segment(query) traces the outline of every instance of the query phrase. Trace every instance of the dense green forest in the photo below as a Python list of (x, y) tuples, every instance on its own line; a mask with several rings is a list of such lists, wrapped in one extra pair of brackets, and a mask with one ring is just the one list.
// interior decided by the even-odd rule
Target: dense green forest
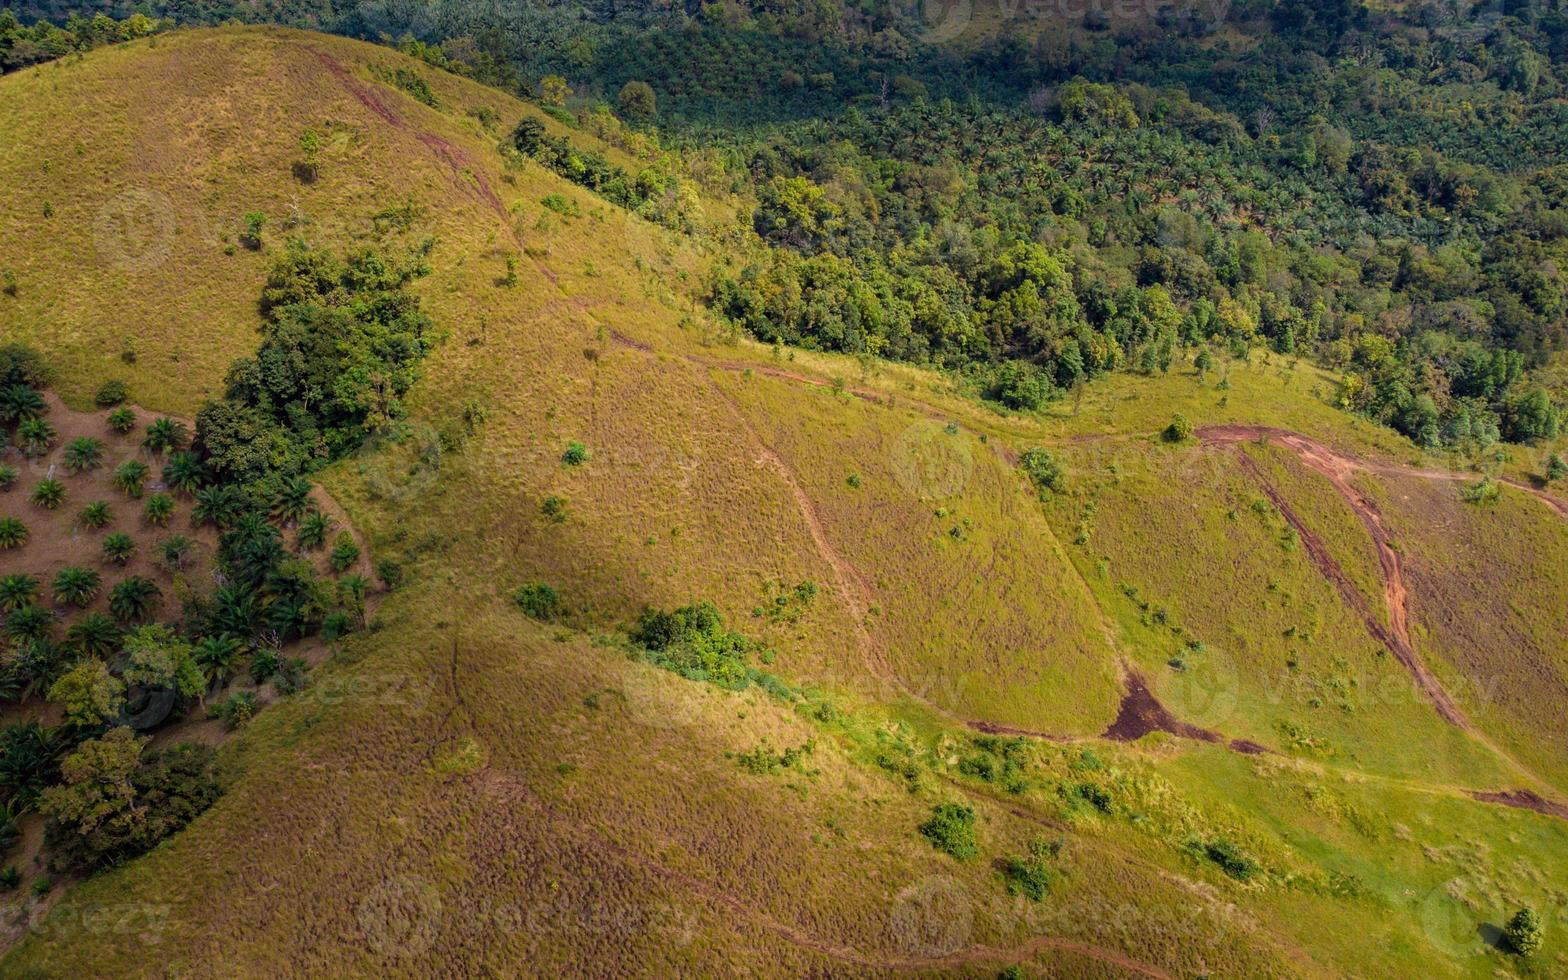
[[(960, 373), (988, 397), (1026, 411), (1103, 372), (1215, 365), (1258, 349), (1319, 359), (1347, 373), (1335, 400), (1427, 444), (1484, 448), (1500, 438), (1526, 441), (1555, 435), (1564, 392), (1545, 391), (1536, 374), (1565, 341), (1568, 167), (1556, 162), (1568, 137), (1568, 10), (1554, 0), (1418, 3), (1376, 12), (1355, 1), (1250, 0), (1225, 6), (1170, 6), (1139, 22), (1089, 12), (1079, 21), (1050, 20), (1016, 4), (1014, 20), (940, 49), (924, 44), (920, 17), (894, 4), (714, 3), (677, 10), (638, 4), (478, 6), (454, 2), (281, 2), (262, 4), (171, 2), (103, 5), (116, 16), (153, 15), (189, 25), (233, 18), (300, 24), (396, 44), (430, 62), (518, 90), (580, 127), (677, 150), (642, 174), (621, 173), (567, 142), (520, 129), (513, 147), (622, 205), (676, 227), (689, 227), (691, 210), (678, 200), (683, 179), (754, 202), (749, 241), (709, 289), (713, 310), (763, 340), (927, 362)], [(79, 5), (54, 1), (18, 5), (22, 17), (67, 18)], [(15, 59), (17, 27), (0, 20), (0, 60)]]

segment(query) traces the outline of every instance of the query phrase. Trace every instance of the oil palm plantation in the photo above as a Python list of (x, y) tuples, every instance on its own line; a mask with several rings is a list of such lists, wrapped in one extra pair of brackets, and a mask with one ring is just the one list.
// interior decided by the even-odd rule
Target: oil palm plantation
[(34, 602), (39, 594), (39, 581), (35, 576), (23, 573), (13, 573), (0, 579), (0, 612), (9, 612)]
[(17, 383), (0, 388), (0, 423), (9, 424), (23, 421), (40, 416), (46, 411), (46, 404), (41, 394), (29, 385)]
[(103, 501), (94, 501), (85, 506), (79, 516), (80, 523), (87, 528), (96, 530), (105, 527), (110, 521), (112, 516), (108, 503)]
[(304, 514), (299, 520), (296, 538), (297, 547), (303, 550), (318, 550), (324, 546), (326, 539), (334, 524), (331, 518), (319, 510), (312, 509)]
[(5, 627), (6, 633), (15, 640), (25, 642), (47, 638), (52, 630), (56, 619), (50, 611), (35, 603), (29, 603), (13, 610), (6, 616)]
[(189, 431), (185, 424), (168, 417), (160, 417), (149, 424), (142, 444), (144, 448), (156, 454), (161, 454), (167, 451), (182, 449), (189, 439)]
[(13, 517), (2, 517), (0, 521), (0, 550), (12, 549), (19, 547), (26, 542), (29, 533), (27, 528), (21, 520)]
[(210, 679), (225, 680), (231, 675), (234, 665), (246, 649), (245, 644), (238, 638), (229, 634), (213, 634), (199, 639), (193, 644), (192, 655), (196, 662)]
[(57, 780), (59, 754), (61, 746), (56, 729), (48, 728), (35, 721), (0, 727), (0, 796), (6, 804), (20, 811), (31, 807), (43, 789)]
[(183, 569), (191, 554), (191, 542), (183, 535), (176, 534), (159, 541), (156, 547), (158, 562), (168, 570), (173, 571)]
[(34, 416), (24, 419), (17, 427), (16, 434), (18, 443), (24, 455), (31, 457), (37, 457), (46, 454), (58, 434), (53, 426), (43, 418)]
[(297, 475), (284, 480), (272, 507), (272, 512), (275, 517), (286, 523), (296, 522), (311, 509), (310, 493), (312, 488), (311, 480)]
[(166, 493), (158, 492), (148, 497), (143, 508), (143, 517), (149, 523), (160, 526), (167, 526), (174, 512), (175, 506), (173, 498)]
[(230, 486), (220, 484), (202, 488), (195, 494), (196, 502), (192, 516), (198, 523), (211, 524), (221, 529), (226, 529), (238, 519), (243, 508), (243, 504), (237, 492)]
[(104, 557), (115, 564), (124, 565), (128, 563), (133, 556), (136, 549), (135, 543), (129, 534), (122, 532), (116, 532), (104, 537), (102, 548)]
[(162, 472), (164, 482), (172, 489), (180, 493), (193, 494), (205, 483), (206, 473), (200, 458), (193, 452), (187, 451), (174, 452)]

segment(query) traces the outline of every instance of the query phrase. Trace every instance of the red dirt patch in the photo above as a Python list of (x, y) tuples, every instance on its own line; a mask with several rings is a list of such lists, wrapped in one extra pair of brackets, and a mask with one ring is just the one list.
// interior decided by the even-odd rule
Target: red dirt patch
[(1129, 668), (1126, 679), (1126, 690), (1117, 717), (1101, 736), (1112, 741), (1130, 742), (1157, 731), (1210, 743), (1222, 742), (1222, 737), (1216, 733), (1181, 721), (1173, 716), (1154, 696), (1141, 675)]
[(1498, 804), (1531, 811), (1568, 821), (1568, 806), (1560, 802), (1546, 799), (1529, 790), (1522, 789), (1517, 790), (1482, 792), (1473, 790), (1469, 796), (1479, 801)]
[(344, 89), (391, 127), (401, 130), (412, 130), (417, 139), (448, 167), (455, 184), (473, 191), (499, 216), (506, 219), (507, 212), (503, 202), (476, 168), (472, 159), (464, 150), (442, 137), (412, 127), (387, 104), (376, 89), (361, 82), (338, 60), (325, 52), (314, 50), (313, 54)]
[(1408, 592), (1401, 558), (1393, 546), (1392, 537), (1378, 508), (1349, 482), (1350, 473), (1366, 467), (1354, 458), (1334, 451), (1300, 434), (1259, 426), (1227, 425), (1201, 428), (1197, 436), (1208, 444), (1233, 444), (1265, 438), (1289, 448), (1311, 469), (1326, 477), (1353, 510), (1371, 537), (1379, 557), (1391, 628), (1384, 627), (1327, 549), (1320, 537), (1307, 527), (1275, 488), (1267, 482), (1257, 464), (1243, 453), (1237, 453), (1242, 466), (1258, 481), (1267, 496), (1299, 534), (1320, 571), (1334, 584), (1346, 601), (1361, 614), (1370, 633), (1400, 660), (1443, 718), (1455, 726), (1474, 731), (1471, 723), (1416, 653), (1408, 629)]

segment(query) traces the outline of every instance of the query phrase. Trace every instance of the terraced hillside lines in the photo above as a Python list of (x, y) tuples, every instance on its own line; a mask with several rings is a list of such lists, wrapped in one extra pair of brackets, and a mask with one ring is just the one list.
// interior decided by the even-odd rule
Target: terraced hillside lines
[(860, 581), (873, 590), (863, 601), (875, 607), (867, 624), (886, 664), (921, 701), (938, 706), (943, 717), (991, 730), (1074, 738), (1099, 732), (1113, 718), (1120, 695), (1116, 641), (1001, 441), (900, 406), (834, 394), (817, 385), (815, 396), (800, 398), (789, 390), (800, 382), (718, 368), (712, 371), (761, 443), (786, 462), (836, 551), (851, 558)]
[(1044, 950), (1061, 950), (1141, 976), (1169, 980), (1176, 975), (1119, 951), (1061, 937), (1039, 936), (1016, 948), (976, 945), (945, 955), (914, 956), (891, 952), (868, 952), (858, 947), (822, 938), (802, 928), (776, 918), (740, 894), (722, 888), (694, 874), (677, 870), (621, 845), (605, 836), (576, 829), (565, 819), (551, 816), (548, 806), (523, 787), (517, 787), (526, 806), (591, 846), (616, 856), (694, 896), (732, 912), (797, 947), (841, 964), (901, 971), (922, 971), (951, 969), (988, 964), (1013, 964)]
[(765, 441), (740, 404), (718, 384), (712, 384), (712, 391), (730, 407), (735, 419), (758, 451), (757, 463), (772, 470), (788, 490), (821, 558), (832, 569), (836, 593), (852, 620), (861, 653), (867, 668), (879, 681), (895, 686), (903, 695), (931, 710), (940, 717), (980, 731), (1063, 741), (1067, 737), (1038, 730), (996, 725), (983, 720), (960, 717), (911, 688), (896, 671), (888, 658), (885, 643), (867, 624), (876, 596), (860, 571), (840, 553), (830, 540), (815, 505), (788, 464)]

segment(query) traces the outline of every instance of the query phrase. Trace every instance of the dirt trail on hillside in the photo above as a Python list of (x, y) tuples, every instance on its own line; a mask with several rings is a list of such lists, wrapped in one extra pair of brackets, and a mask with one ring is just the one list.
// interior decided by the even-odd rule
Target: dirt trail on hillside
[(1495, 792), (1470, 792), (1470, 796), (1478, 801), (1503, 805), (1527, 810), (1568, 821), (1568, 806), (1560, 802), (1546, 799), (1528, 790), (1511, 790)]
[(850, 618), (865, 664), (875, 678), (948, 720), (982, 732), (1025, 736), (1056, 741), (1071, 741), (1070, 737), (1032, 730), (994, 725), (986, 721), (963, 718), (938, 705), (911, 689), (898, 674), (889, 659), (885, 645), (866, 624), (876, 597), (860, 570), (834, 547), (814, 504), (792, 469), (778, 453), (769, 446), (735, 399), (709, 378), (712, 390), (728, 407), (757, 450), (757, 463), (773, 470), (789, 492), (820, 557), (831, 569), (836, 591)]
[[(1526, 779), (1544, 787), (1553, 785), (1540, 778), (1487, 736), (1461, 710), (1415, 650), (1409, 633), (1408, 592), (1402, 561), (1383, 516), (1374, 503), (1354, 487), (1349, 478), (1357, 472), (1449, 480), (1465, 480), (1469, 477), (1448, 471), (1418, 469), (1368, 461), (1332, 449), (1300, 433), (1264, 426), (1231, 424), (1203, 427), (1195, 435), (1206, 444), (1235, 446), (1262, 439), (1289, 449), (1310, 469), (1325, 477), (1353, 510), (1369, 534), (1378, 553), (1389, 620), (1387, 628), (1376, 618), (1367, 602), (1329, 552), (1321, 538), (1306, 525), (1248, 455), (1238, 450), (1237, 457), (1301, 538), (1314, 562), (1353, 608), (1361, 613), (1370, 633), (1397, 656), (1443, 718), (1461, 729)], [(1476, 800), (1524, 808), (1568, 819), (1568, 806), (1541, 798), (1528, 789), (1500, 792), (1468, 792)], [(1568, 506), (1548, 494), (1508, 481), (1512, 485), (1540, 497), (1556, 510), (1568, 517)]]
[(1444, 720), (1472, 732), (1475, 728), (1415, 651), (1408, 629), (1408, 591), (1401, 558), (1393, 546), (1392, 536), (1378, 508), (1349, 482), (1351, 474), (1367, 469), (1354, 460), (1300, 434), (1257, 426), (1227, 425), (1201, 428), (1196, 435), (1208, 444), (1235, 445), (1264, 438), (1289, 449), (1310, 469), (1325, 477), (1352, 509), (1372, 538), (1380, 563), (1389, 622), (1386, 629), (1316, 533), (1307, 526), (1249, 456), (1238, 451), (1237, 458), (1301, 538), (1314, 562), (1350, 605), (1360, 613), (1370, 633), (1399, 659)]
[(446, 165), (455, 186), (474, 193), (503, 220), (510, 218), (504, 204), (466, 151), (441, 136), (412, 126), (391, 107), (376, 88), (360, 81), (335, 57), (318, 49), (311, 49), (316, 58), (346, 91), (393, 129), (411, 132), (440, 161)]
[(844, 964), (898, 971), (930, 971), (993, 963), (1003, 965), (1022, 962), (1037, 953), (1048, 950), (1066, 951), (1144, 977), (1173, 980), (1174, 975), (1158, 966), (1137, 959), (1120, 951), (1062, 937), (1040, 936), (1014, 948), (970, 944), (947, 954), (915, 955), (898, 952), (877, 953), (818, 936), (801, 927), (779, 919), (758, 905), (751, 895), (738, 894), (691, 873), (675, 869), (582, 826), (580, 822), (557, 813), (530, 787), (508, 779), (492, 781), (486, 790), (512, 804), (520, 804), (546, 820), (554, 833), (575, 837), (592, 848), (610, 854), (656, 878), (661, 879), (780, 938), (789, 944)]

